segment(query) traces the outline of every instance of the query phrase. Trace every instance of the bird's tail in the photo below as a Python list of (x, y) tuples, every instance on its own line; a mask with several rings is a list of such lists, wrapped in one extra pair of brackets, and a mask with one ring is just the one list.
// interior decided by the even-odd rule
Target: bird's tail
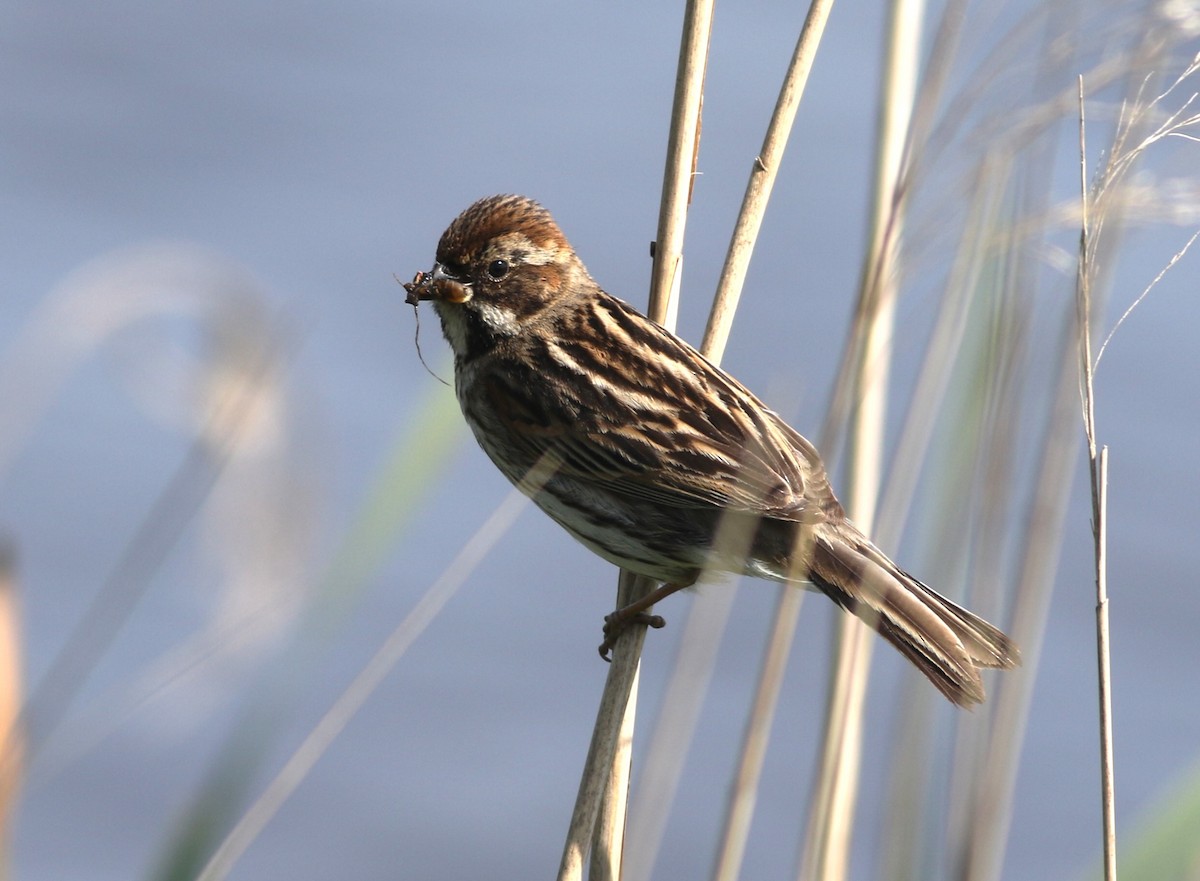
[(900, 651), (952, 702), (964, 708), (983, 701), (986, 696), (979, 672), (980, 667), (1011, 668), (1020, 664), (1019, 650), (1009, 637), (985, 620), (940, 595), (896, 565), (851, 524), (844, 521), (833, 530), (818, 529), (813, 541), (810, 569), (814, 584), (842, 607), (864, 620)]

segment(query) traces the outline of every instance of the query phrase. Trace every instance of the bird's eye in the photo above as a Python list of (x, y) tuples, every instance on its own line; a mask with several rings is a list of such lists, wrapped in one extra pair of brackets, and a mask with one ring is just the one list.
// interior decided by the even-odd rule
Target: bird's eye
[(487, 271), (488, 275), (494, 279), (499, 279), (504, 277), (509, 271), (509, 265), (507, 261), (500, 259), (492, 261), (488, 266)]

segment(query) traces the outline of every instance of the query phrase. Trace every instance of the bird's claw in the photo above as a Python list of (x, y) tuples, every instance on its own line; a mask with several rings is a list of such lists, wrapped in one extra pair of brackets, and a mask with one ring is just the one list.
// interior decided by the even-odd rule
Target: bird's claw
[(611, 661), (611, 652), (621, 634), (625, 632), (629, 626), (637, 624), (656, 629), (662, 629), (667, 623), (662, 616), (645, 612), (627, 613), (618, 610), (605, 616), (603, 628), (604, 639), (598, 649), (601, 658), (607, 662)]

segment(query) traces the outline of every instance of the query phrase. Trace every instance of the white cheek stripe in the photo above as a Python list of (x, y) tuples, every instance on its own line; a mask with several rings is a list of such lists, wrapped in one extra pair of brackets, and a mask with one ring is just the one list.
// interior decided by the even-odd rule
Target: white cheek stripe
[(478, 307), (479, 313), (485, 323), (496, 333), (506, 335), (516, 334), (518, 330), (518, 324), (515, 315), (512, 310), (493, 304), (483, 304)]

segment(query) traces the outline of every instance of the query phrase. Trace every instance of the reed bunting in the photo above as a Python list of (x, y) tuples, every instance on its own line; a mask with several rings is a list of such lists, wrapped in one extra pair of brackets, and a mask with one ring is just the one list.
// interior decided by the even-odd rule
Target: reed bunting
[[(455, 357), (455, 387), (462, 411), (480, 446), (509, 480), (528, 489), (537, 505), (578, 540), (608, 561), (661, 583), (646, 599), (607, 617), (604, 656), (624, 624), (641, 618), (652, 603), (695, 582), (705, 568), (806, 584), (869, 623), (913, 663), (954, 703), (966, 707), (985, 699), (979, 668), (1017, 666), (1018, 649), (1004, 633), (901, 570), (848, 519), (832, 491), (817, 450), (736, 380), (683, 341), (597, 285), (547, 210), (525, 196), (501, 195), (479, 200), (452, 222), (439, 241), (434, 268), (406, 285), (408, 303), (431, 300)], [(532, 489), (522, 481), (537, 464), (549, 464), (548, 476)], [(741, 540), (716, 541), (718, 529)]]

